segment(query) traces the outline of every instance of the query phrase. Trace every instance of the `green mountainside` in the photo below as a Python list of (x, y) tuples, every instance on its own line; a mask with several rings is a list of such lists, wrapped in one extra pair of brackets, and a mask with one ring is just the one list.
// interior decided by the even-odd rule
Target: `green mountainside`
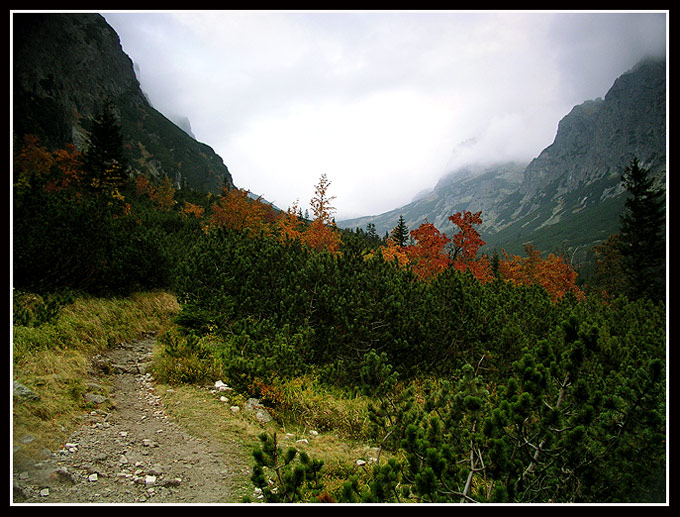
[(449, 232), (452, 226), (447, 217), (458, 211), (482, 211), (484, 220), (483, 231), (493, 228), (493, 221), (502, 215), (503, 205), (498, 202), (500, 198), (516, 193), (522, 180), (526, 163), (503, 163), (485, 166), (470, 166), (462, 168), (441, 179), (432, 191), (404, 206), (376, 216), (369, 216), (337, 222), (340, 227), (351, 229), (359, 227), (364, 229), (368, 223), (374, 224), (378, 235), (383, 235), (393, 229), (401, 215), (409, 229), (413, 230), (426, 220), (444, 232)]
[(141, 89), (131, 60), (123, 51), (117, 34), (99, 14), (56, 14), (14, 13), (13, 19), (13, 126), (15, 143), (20, 142), (25, 134), (36, 134), (48, 148), (59, 148), (71, 143), (80, 148), (87, 139), (93, 118), (100, 112), (105, 101), (111, 100), (120, 117), (128, 160), (135, 173), (145, 173), (157, 178), (168, 176), (177, 188), (187, 187), (204, 192), (215, 192), (224, 185), (233, 186), (231, 174), (221, 158), (207, 145), (197, 141), (151, 106)]

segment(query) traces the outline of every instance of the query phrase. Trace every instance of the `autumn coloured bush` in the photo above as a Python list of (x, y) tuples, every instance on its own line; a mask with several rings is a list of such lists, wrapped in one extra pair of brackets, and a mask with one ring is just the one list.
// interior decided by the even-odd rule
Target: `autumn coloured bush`
[(248, 191), (240, 189), (234, 189), (224, 188), (216, 203), (212, 205), (206, 223), (206, 229), (217, 228), (223, 228), (235, 230), (247, 233), (257, 238), (262, 234), (268, 235), (271, 231), (271, 224), (274, 219), (272, 209), (259, 199), (251, 199)]
[(557, 300), (569, 292), (574, 294), (577, 298), (581, 298), (585, 295), (576, 285), (576, 272), (564, 259), (551, 253), (546, 258), (542, 258), (540, 252), (530, 244), (525, 245), (526, 257), (514, 255), (510, 257), (505, 253), (505, 259), (499, 262), (499, 272), (504, 280), (521, 285), (539, 285), (545, 289), (553, 300)]
[(428, 280), (450, 267), (460, 271), (470, 271), (480, 282), (486, 282), (492, 279), (490, 264), (486, 256), (477, 257), (478, 251), (485, 243), (473, 226), (482, 224), (481, 213), (459, 212), (448, 218), (460, 230), (451, 238), (441, 232), (431, 223), (425, 222), (409, 234), (411, 243), (407, 244), (403, 234), (404, 230), (395, 227), (391, 236), (381, 250), (381, 254), (384, 259), (389, 261), (394, 260), (402, 267), (412, 267), (417, 277), (423, 280)]
[(333, 197), (329, 198), (327, 192), (330, 183), (323, 174), (310, 202), (314, 215), (312, 222), (304, 220), (300, 214), (297, 205), (293, 205), (285, 212), (278, 212), (260, 198), (253, 198), (247, 190), (225, 188), (216, 202), (211, 205), (209, 214), (206, 218), (204, 229), (208, 231), (219, 228), (244, 232), (255, 238), (275, 236), (284, 244), (296, 241), (304, 244), (315, 250), (338, 253), (341, 245), (340, 233), (332, 219), (333, 207), (329, 204)]
[(439, 273), (451, 265), (451, 261), (445, 251), (445, 247), (450, 240), (445, 235), (441, 233), (430, 223), (423, 223), (419, 228), (411, 232), (411, 237), (415, 244), (406, 247), (405, 252), (409, 262), (412, 266), (416, 275), (422, 279), (427, 279)]
[(84, 187), (85, 175), (82, 166), (83, 154), (70, 144), (67, 148), (50, 151), (43, 146), (35, 135), (25, 135), (23, 144), (14, 158), (14, 186), (16, 194), (21, 195), (32, 188), (38, 186), (49, 192), (55, 193), (67, 189), (76, 193)]
[[(399, 245), (397, 239), (391, 236), (380, 250), (382, 258), (387, 261), (393, 261), (401, 267), (411, 267), (419, 279), (428, 281), (450, 267), (461, 272), (470, 272), (479, 282), (486, 283), (496, 278), (487, 255), (479, 255), (479, 249), (486, 244), (474, 227), (482, 224), (481, 212), (474, 213), (466, 211), (453, 214), (449, 219), (459, 231), (451, 238), (441, 232), (432, 223), (424, 222), (416, 229), (410, 232), (410, 244)], [(561, 257), (551, 254), (543, 259), (539, 250), (528, 244), (525, 248), (527, 257), (506, 255), (499, 262), (498, 270), (499, 278), (517, 285), (538, 285), (545, 289), (554, 301), (571, 292), (580, 298), (584, 294), (576, 285), (577, 272)]]

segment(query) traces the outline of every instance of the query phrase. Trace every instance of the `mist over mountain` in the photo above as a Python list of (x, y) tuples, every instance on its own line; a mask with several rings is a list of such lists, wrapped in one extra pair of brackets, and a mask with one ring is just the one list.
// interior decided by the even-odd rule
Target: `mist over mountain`
[(342, 221), (337, 222), (339, 226), (345, 228), (365, 228), (368, 223), (373, 223), (379, 236), (389, 232), (396, 224), (400, 216), (403, 216), (406, 224), (410, 229), (414, 229), (427, 220), (445, 233), (451, 231), (451, 224), (448, 220), (449, 216), (458, 211), (483, 211), (485, 219), (484, 224), (485, 229), (493, 227), (494, 216), (497, 216), (498, 198), (516, 192), (520, 186), (527, 163), (509, 162), (489, 165), (470, 165), (456, 170), (440, 179), (432, 191), (419, 193), (412, 202), (383, 214)]
[(666, 63), (660, 59), (646, 59), (619, 77), (604, 97), (586, 101), (576, 106), (561, 120), (553, 143), (527, 164), (505, 163), (483, 166), (468, 166), (454, 171), (442, 178), (432, 191), (409, 204), (383, 214), (337, 222), (343, 228), (365, 227), (369, 223), (374, 224), (379, 235), (391, 231), (402, 214), (410, 230), (427, 220), (446, 233), (454, 231), (446, 218), (457, 211), (482, 211), (483, 224), (480, 231), (487, 244), (486, 250), (503, 248), (510, 252), (521, 252), (524, 243), (530, 242), (543, 251), (568, 250), (586, 250), (616, 232), (625, 196), (621, 184), (621, 174), (635, 156), (664, 185), (666, 178)]
[(25, 134), (36, 134), (48, 148), (58, 148), (71, 143), (81, 148), (86, 141), (93, 118), (100, 112), (105, 101), (110, 100), (118, 110), (128, 159), (134, 172), (146, 173), (159, 178), (168, 176), (178, 188), (187, 187), (206, 192), (216, 192), (224, 185), (233, 185), (231, 174), (221, 158), (208, 145), (195, 141), (187, 117), (175, 117), (175, 124), (151, 106), (137, 79), (132, 61), (123, 51), (117, 34), (100, 15), (81, 13), (14, 13), (13, 18), (13, 137), (19, 143)]

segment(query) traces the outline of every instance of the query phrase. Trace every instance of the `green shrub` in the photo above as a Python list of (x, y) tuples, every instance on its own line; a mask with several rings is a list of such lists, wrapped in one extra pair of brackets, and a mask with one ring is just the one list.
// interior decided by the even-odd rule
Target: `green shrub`
[(159, 382), (171, 385), (184, 384), (210, 384), (222, 376), (222, 369), (207, 338), (201, 339), (193, 335), (180, 332), (175, 329), (171, 329), (159, 336), (158, 342), (161, 346), (155, 355), (152, 369), (155, 379)]

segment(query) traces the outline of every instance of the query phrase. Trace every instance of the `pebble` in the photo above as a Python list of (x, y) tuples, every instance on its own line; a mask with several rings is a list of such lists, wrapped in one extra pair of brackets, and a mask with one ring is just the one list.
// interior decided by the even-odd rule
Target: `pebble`
[(107, 401), (108, 400), (105, 396), (97, 394), (91, 393), (85, 393), (83, 396), (84, 400), (87, 402), (95, 404), (101, 404)]
[(35, 400), (40, 400), (40, 396), (30, 389), (14, 380), (13, 383), (13, 395), (20, 400), (30, 401)]

